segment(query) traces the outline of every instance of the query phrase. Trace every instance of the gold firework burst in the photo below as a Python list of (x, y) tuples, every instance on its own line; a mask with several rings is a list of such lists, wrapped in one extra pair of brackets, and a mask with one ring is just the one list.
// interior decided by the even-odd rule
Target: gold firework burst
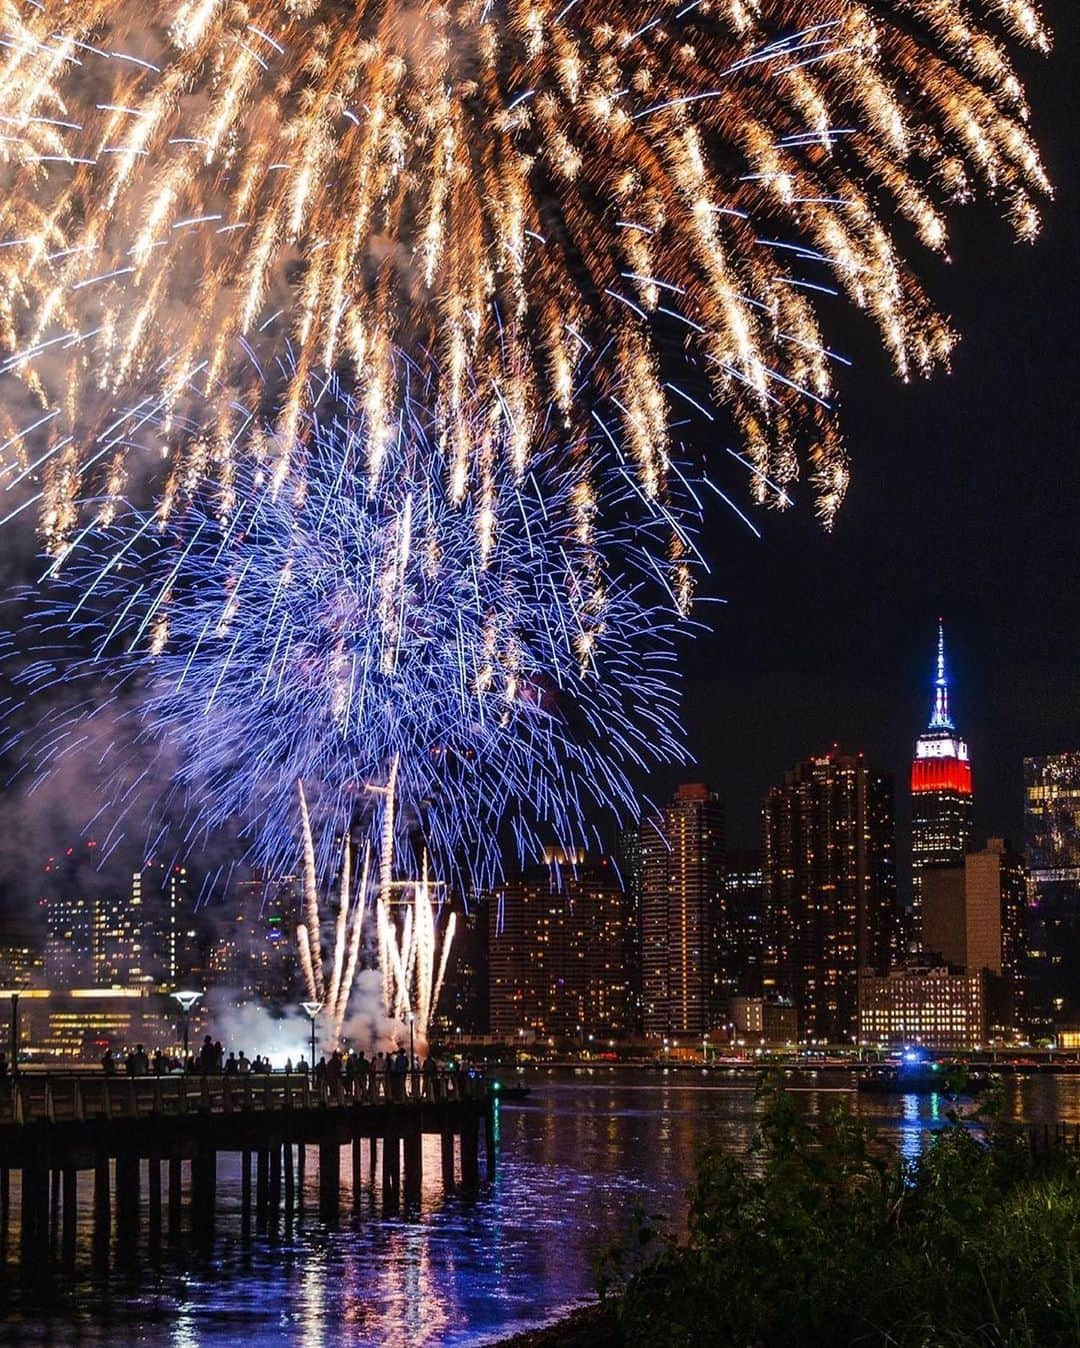
[[(7, 375), (21, 378), (51, 415), (45, 529), (60, 540), (75, 526), (73, 498), (95, 472), (106, 495), (120, 490), (145, 406), (176, 411), (163, 513), (192, 480), (216, 472), (227, 494), (237, 427), (230, 394), (286, 333), (296, 354), (269, 409), (279, 445), (294, 444), (314, 370), (350, 369), (371, 427), (368, 472), (378, 475), (398, 407), (396, 350), (421, 344), (436, 356), (446, 486), (458, 497), (483, 480), (493, 441), (523, 470), (538, 421), (553, 404), (570, 425), (588, 413), (573, 403), (573, 370), (584, 352), (599, 353), (645, 492), (663, 489), (671, 390), (659, 354), (683, 342), (711, 399), (731, 416), (758, 496), (777, 495), (809, 462), (822, 515), (829, 519), (843, 496), (848, 473), (833, 405), (832, 361), (818, 318), (824, 292), (838, 291), (871, 316), (901, 377), (945, 361), (954, 338), (915, 276), (917, 249), (945, 250), (949, 206), (983, 192), (997, 198), (1022, 239), (1037, 232), (1037, 198), (1048, 190), (1009, 46), (1050, 44), (1030, 0), (324, 0), (2, 1), (0, 331)], [(190, 434), (182, 417), (192, 389), (218, 398), (204, 435)], [(478, 397), (497, 426), (478, 441)], [(86, 404), (92, 391), (102, 412), (86, 435)], [(113, 401), (138, 408), (110, 422)]]

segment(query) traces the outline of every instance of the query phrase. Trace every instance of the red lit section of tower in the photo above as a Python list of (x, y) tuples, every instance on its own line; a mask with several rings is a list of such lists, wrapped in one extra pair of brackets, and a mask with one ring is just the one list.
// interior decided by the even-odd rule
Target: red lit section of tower
[(958, 757), (917, 759), (913, 761), (911, 775), (911, 789), (913, 794), (944, 791), (968, 796), (972, 795), (972, 782), (971, 767), (968, 761)]

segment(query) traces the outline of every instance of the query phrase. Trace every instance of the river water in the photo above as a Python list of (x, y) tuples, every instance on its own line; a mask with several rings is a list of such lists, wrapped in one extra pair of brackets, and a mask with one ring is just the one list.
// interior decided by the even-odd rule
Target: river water
[[(366, 1188), (353, 1214), (349, 1164), (342, 1164), (342, 1214), (336, 1229), (318, 1222), (315, 1154), (308, 1168), (305, 1216), (277, 1238), (240, 1235), (238, 1163), (219, 1158), (217, 1232), (209, 1255), (184, 1244), (105, 1275), (92, 1273), (90, 1185), (80, 1181), (80, 1237), (74, 1274), (42, 1271), (38, 1287), (30, 1289), (17, 1261), (17, 1182), (12, 1191), (12, 1248), (0, 1282), (0, 1342), (168, 1345), (183, 1348), (204, 1344), (300, 1345), (309, 1348), (481, 1345), (542, 1322), (593, 1293), (595, 1255), (626, 1228), (635, 1203), (680, 1219), (698, 1153), (708, 1143), (745, 1152), (753, 1130), (753, 1080), (744, 1074), (598, 1069), (594, 1071), (540, 1070), (528, 1077), (533, 1092), (526, 1102), (502, 1104), (499, 1113), (499, 1165), (496, 1180), (472, 1199), (442, 1193), (438, 1138), (425, 1139), (423, 1199), (418, 1214), (384, 1219), (375, 1193)], [(938, 1097), (857, 1097), (845, 1072), (821, 1072), (791, 1080), (800, 1105), (809, 1117), (818, 1117), (839, 1102), (865, 1114), (909, 1156), (942, 1120)], [(1080, 1124), (1080, 1077), (1038, 1076), (1005, 1080), (1005, 1113), (1024, 1122)]]

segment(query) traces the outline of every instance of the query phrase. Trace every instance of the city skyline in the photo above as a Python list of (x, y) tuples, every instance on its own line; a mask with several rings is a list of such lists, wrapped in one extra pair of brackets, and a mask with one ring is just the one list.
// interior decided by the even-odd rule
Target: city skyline
[[(1080, 751), (1025, 763), (1026, 857), (991, 835), (982, 847), (967, 829), (941, 847), (927, 848), (922, 909), (905, 914), (896, 893), (895, 780), (863, 756), (834, 750), (790, 767), (764, 798), (760, 854), (726, 848), (724, 806), (706, 784), (684, 781), (663, 808), (620, 839), (619, 857), (555, 854), (490, 892), (474, 893), (465, 912), (457, 895), (431, 916), (447, 944), (454, 921), (472, 924), (461, 966), (447, 965), (448, 1003), (436, 1018), (438, 1035), (477, 1034), (516, 1044), (522, 1035), (585, 1048), (591, 1041), (715, 1044), (742, 1023), (764, 1043), (768, 1034), (805, 1043), (914, 1040), (946, 1049), (1029, 1033), (1040, 1039), (1072, 1024), (1077, 959), (1076, 876), (1080, 868)], [(46, 858), (40, 869), (41, 950), (0, 926), (0, 959), (8, 988), (40, 989), (32, 1033), (45, 1054), (95, 1054), (104, 1036), (138, 1032), (153, 1041), (167, 1029), (160, 1010), (177, 986), (190, 986), (236, 1011), (259, 1008), (272, 1019), (295, 1012), (302, 990), (291, 932), (307, 920), (297, 876), (234, 876), (225, 901), (196, 914), (188, 904), (187, 871), (152, 861), (125, 873), (131, 890), (84, 891), (82, 858), (74, 848)], [(912, 786), (926, 785), (921, 767), (957, 771), (956, 738), (939, 635), (936, 685), (929, 726), (917, 739)], [(100, 1002), (71, 1010), (68, 997)], [(369, 939), (362, 967), (373, 967)]]

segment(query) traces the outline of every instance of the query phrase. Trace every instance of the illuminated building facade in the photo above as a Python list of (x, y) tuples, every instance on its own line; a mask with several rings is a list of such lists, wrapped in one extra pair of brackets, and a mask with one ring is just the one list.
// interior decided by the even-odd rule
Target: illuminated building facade
[(129, 891), (123, 895), (103, 887), (107, 880), (97, 869), (93, 842), (82, 848), (70, 848), (60, 857), (50, 857), (44, 865), (46, 894), (40, 901), (45, 923), (44, 984), (54, 992), (76, 988), (174, 988), (190, 972), (193, 917), (188, 896), (186, 867), (149, 861), (132, 875)]
[(805, 761), (786, 774), (784, 782), (771, 790), (764, 803), (762, 866), (766, 914), (762, 980), (766, 994), (790, 997), (796, 1006), (802, 1038), (847, 1042), (856, 1031), (859, 971), (884, 972), (888, 966), (896, 918), (894, 787), (892, 775), (871, 771), (861, 755), (848, 755), (836, 751)]
[(736, 996), (730, 1001), (731, 1034), (738, 1046), (794, 1046), (798, 1039), (798, 1017), (793, 1003), (789, 999), (758, 996)]
[(74, 894), (52, 894), (42, 901), (45, 912), (44, 976), (48, 987), (58, 989), (92, 985), (95, 980), (94, 957), (94, 925), (96, 898)]
[(620, 830), (617, 838), (615, 859), (626, 899), (625, 949), (624, 960), (627, 971), (631, 1009), (632, 1030), (636, 1033), (641, 1033), (643, 1012), (641, 942), (641, 918), (643, 895), (642, 840), (640, 826)]
[(509, 1041), (525, 1033), (586, 1043), (588, 1038), (623, 1036), (631, 1029), (628, 979), (624, 960), (626, 901), (614, 866), (606, 859), (596, 862), (552, 857), (547, 864), (529, 869), (521, 879), (497, 889), (489, 910), (490, 1032)]
[(294, 934), (299, 915), (300, 889), (298, 877), (290, 874), (269, 879), (258, 870), (233, 884), (228, 901), (217, 913), (209, 954), (209, 971), (212, 979), (238, 1007), (253, 1002), (280, 1007), (295, 1001), (299, 984)]
[(1047, 1028), (1080, 1018), (1080, 751), (1024, 759), (1025, 819), (1025, 849), (1030, 878), (1030, 948), (1029, 963), (1032, 1020)]
[(862, 1044), (890, 1048), (918, 1044), (937, 1051), (959, 1051), (987, 1044), (993, 1003), (992, 975), (983, 970), (961, 972), (943, 965), (897, 969), (884, 976), (864, 972), (859, 978), (859, 1039)]
[(764, 946), (764, 887), (760, 851), (729, 851), (726, 856), (723, 882), (724, 904), (729, 920), (733, 943), (731, 962), (738, 994), (742, 996), (760, 996), (762, 985), (762, 961)]
[(164, 988), (175, 988), (188, 977), (193, 960), (194, 920), (188, 888), (187, 868), (179, 864), (147, 860), (142, 868), (132, 873), (130, 903), (133, 927), (133, 945), (128, 983), (144, 983)]
[(39, 947), (18, 942), (0, 944), (0, 989), (19, 989), (42, 986), (44, 982), (44, 953)]
[(166, 997), (146, 987), (100, 988), (91, 987), (47, 992), (27, 1003), (29, 1038), (36, 1052), (48, 1057), (75, 1062), (97, 1063), (107, 1047), (121, 1055), (141, 1042), (149, 1051), (157, 1047), (176, 1047), (176, 1026)]
[(968, 853), (960, 865), (928, 867), (923, 878), (922, 907), (923, 950), (953, 967), (971, 972), (983, 970), (1006, 981), (1013, 1022), (1020, 1023), (1024, 1020), (1027, 940), (1026, 928), (1027, 878), (1023, 857), (998, 838), (990, 838), (985, 849)]
[(102, 891), (102, 882), (98, 868), (97, 842), (91, 841), (69, 846), (57, 854), (48, 856), (42, 866), (39, 906), (42, 914), (44, 934), (44, 979), (46, 987), (58, 989), (92, 985), (95, 980), (94, 957), (94, 915), (96, 899)]
[(932, 706), (927, 729), (917, 738), (911, 772), (913, 921), (916, 940), (921, 940), (921, 899), (923, 874), (928, 866), (961, 864), (973, 841), (973, 805), (972, 776), (967, 744), (958, 734), (949, 707), (949, 685), (946, 666), (943, 627), (939, 622), (937, 655)]
[(641, 829), (641, 924), (642, 1018), (645, 1035), (699, 1038), (725, 1020), (727, 999), (735, 989), (734, 938), (724, 892), (724, 817), (719, 798), (703, 784), (684, 784), (657, 818), (645, 820)]

